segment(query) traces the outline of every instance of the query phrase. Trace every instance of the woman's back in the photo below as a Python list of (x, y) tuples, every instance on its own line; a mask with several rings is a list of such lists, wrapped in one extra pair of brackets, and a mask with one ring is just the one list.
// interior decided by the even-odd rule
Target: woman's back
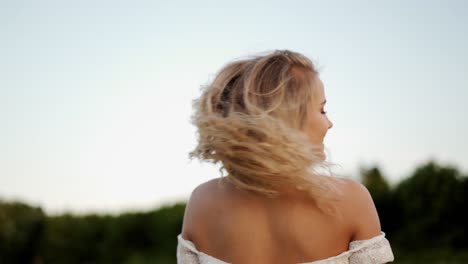
[(223, 261), (233, 263), (292, 263), (309, 262), (324, 259), (338, 255), (348, 250), (349, 242), (353, 240), (369, 239), (380, 234), (380, 226), (376, 212), (368, 214), (371, 205), (371, 212), (375, 212), (375, 208), (366, 189), (354, 181), (335, 178), (339, 181), (344, 181), (343, 188), (343, 198), (335, 204), (340, 212), (341, 216), (332, 216), (322, 213), (307, 196), (299, 193), (284, 195), (279, 198), (269, 198), (265, 196), (237, 189), (227, 181), (219, 184), (222, 179), (217, 179), (206, 182), (195, 189), (187, 206), (182, 233), (182, 237), (193, 242), (199, 251)]
[[(364, 186), (354, 181), (325, 176), (333, 174), (325, 155), (323, 142), (328, 130), (333, 126), (324, 109), (327, 101), (324, 86), (312, 61), (299, 53), (284, 50), (231, 62), (223, 67), (195, 101), (192, 122), (197, 128), (198, 144), (189, 156), (200, 160), (222, 165), (221, 172), (225, 177), (202, 184), (193, 192), (185, 213), (183, 229), (179, 238), (178, 255), (179, 263), (297, 263), (326, 259), (326, 263), (382, 263), (393, 258), (388, 242), (381, 233), (379, 220), (372, 198)], [(322, 213), (330, 207), (335, 214)]]

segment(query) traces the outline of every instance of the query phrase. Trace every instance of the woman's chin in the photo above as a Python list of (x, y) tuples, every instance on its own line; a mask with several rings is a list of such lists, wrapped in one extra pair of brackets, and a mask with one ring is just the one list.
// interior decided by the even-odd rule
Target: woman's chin
[(326, 155), (323, 149), (319, 149), (315, 151), (315, 155), (318, 159), (320, 161), (325, 161), (326, 159)]
[(325, 161), (326, 159), (325, 147), (323, 143), (319, 145), (319, 150), (318, 154), (320, 155), (318, 155), (320, 159), (320, 161)]
[(326, 156), (325, 152), (322, 151), (318, 156), (319, 156), (319, 160), (321, 161), (325, 161), (326, 160)]
[(314, 156), (317, 157), (320, 162), (326, 160), (325, 148), (323, 143), (317, 144), (316, 142), (313, 147)]

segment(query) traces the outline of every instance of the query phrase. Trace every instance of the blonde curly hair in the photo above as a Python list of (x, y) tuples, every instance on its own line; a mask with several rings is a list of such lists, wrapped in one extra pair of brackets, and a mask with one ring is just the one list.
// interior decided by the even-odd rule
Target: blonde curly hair
[(311, 143), (304, 132), (304, 128), (317, 91), (316, 80), (318, 73), (311, 60), (299, 53), (286, 50), (277, 50), (272, 52), (234, 61), (224, 66), (216, 75), (211, 83), (203, 87), (201, 96), (193, 101), (194, 113), (191, 120), (198, 130), (198, 145), (189, 155), (191, 159), (195, 158), (214, 163), (222, 163), (220, 170), (222, 178), (224, 170), (227, 174), (226, 179), (238, 188), (263, 194), (272, 197), (277, 196), (285, 187), (307, 192), (320, 209), (325, 209), (327, 202), (336, 198), (340, 191), (329, 176), (332, 164), (325, 160), (322, 148)]

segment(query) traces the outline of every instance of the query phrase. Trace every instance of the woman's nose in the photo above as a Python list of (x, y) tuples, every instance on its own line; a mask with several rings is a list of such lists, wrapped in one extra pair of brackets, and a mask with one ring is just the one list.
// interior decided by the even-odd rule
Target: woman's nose
[(331, 129), (333, 127), (333, 123), (329, 120), (328, 119), (329, 124), (328, 129)]

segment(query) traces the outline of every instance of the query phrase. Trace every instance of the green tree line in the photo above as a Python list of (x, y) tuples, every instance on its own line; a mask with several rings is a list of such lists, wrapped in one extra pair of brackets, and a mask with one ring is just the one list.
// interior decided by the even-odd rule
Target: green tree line
[[(133, 263), (137, 264), (150, 263), (176, 263), (177, 236), (181, 230), (183, 216), (185, 203), (177, 203), (147, 212), (135, 212), (116, 215), (92, 214), (79, 216), (70, 214), (47, 216), (42, 209), (20, 202), (0, 201), (0, 263)], [(393, 186), (389, 185), (378, 167), (362, 168), (361, 179), (372, 195), (380, 217), (382, 228), (391, 244), (395, 255), (396, 263), (468, 263), (468, 211), (466, 207), (468, 200), (468, 177), (452, 166), (443, 166), (431, 161), (416, 168), (409, 177)]]

